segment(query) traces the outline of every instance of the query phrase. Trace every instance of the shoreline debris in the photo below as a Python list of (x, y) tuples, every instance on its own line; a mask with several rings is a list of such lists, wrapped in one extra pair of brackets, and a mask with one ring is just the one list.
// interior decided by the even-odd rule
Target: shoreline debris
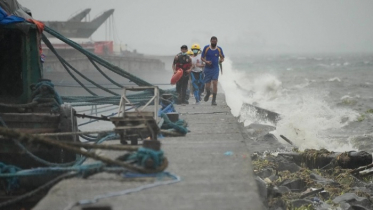
[(296, 151), (292, 152), (282, 152), (275, 156), (270, 153), (261, 153), (257, 152), (252, 155), (252, 160), (254, 172), (260, 196), (266, 207), (271, 210), (300, 209), (358, 209), (373, 209), (373, 186), (372, 182), (373, 178), (373, 172), (369, 170), (373, 167), (372, 160), (372, 155), (364, 151), (333, 152), (325, 149), (317, 150), (313, 149), (309, 149), (301, 152)]

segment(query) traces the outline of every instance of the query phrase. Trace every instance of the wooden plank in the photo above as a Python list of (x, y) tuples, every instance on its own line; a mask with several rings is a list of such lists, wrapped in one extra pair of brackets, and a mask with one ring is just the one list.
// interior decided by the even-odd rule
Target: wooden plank
[(124, 117), (149, 117), (153, 118), (154, 114), (154, 112), (142, 111), (140, 112), (124, 112)]
[(72, 135), (89, 134), (104, 133), (108, 133), (113, 131), (111, 130), (96, 130), (92, 131), (87, 131), (71, 132), (67, 132), (51, 133), (41, 133), (37, 135), (44, 136), (67, 136)]
[(122, 126), (114, 128), (114, 130), (122, 130), (135, 129), (144, 128), (148, 128), (146, 125), (142, 124), (141, 125), (129, 126)]
[(137, 118), (124, 118), (120, 120), (113, 120), (116, 122), (142, 122), (140, 123), (154, 121), (154, 119), (152, 118), (147, 119)]

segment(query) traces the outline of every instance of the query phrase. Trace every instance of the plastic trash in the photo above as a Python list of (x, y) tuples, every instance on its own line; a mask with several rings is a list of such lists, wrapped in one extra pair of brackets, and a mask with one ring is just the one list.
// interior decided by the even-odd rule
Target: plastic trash
[(229, 156), (233, 155), (233, 152), (232, 151), (228, 151), (224, 153), (224, 155)]

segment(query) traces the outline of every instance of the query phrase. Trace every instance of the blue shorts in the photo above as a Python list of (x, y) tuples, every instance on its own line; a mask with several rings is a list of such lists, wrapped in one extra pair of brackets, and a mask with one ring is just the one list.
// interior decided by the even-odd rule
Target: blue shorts
[(213, 80), (218, 80), (219, 74), (219, 68), (215, 69), (211, 69), (205, 68), (204, 71), (204, 75), (205, 75), (204, 79), (204, 83), (210, 83), (212, 79)]

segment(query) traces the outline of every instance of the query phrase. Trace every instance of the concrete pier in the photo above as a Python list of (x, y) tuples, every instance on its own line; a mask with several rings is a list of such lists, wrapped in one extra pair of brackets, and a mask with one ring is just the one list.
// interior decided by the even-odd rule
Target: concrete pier
[[(162, 149), (169, 161), (169, 165), (166, 170), (181, 177), (181, 181), (173, 184), (160, 186), (121, 196), (102, 199), (92, 205), (99, 206), (109, 206), (114, 210), (126, 209), (131, 210), (164, 210), (169, 209), (176, 210), (185, 210), (190, 209), (197, 210), (260, 210), (264, 208), (258, 194), (257, 186), (254, 178), (250, 155), (251, 149), (249, 143), (242, 132), (242, 126), (238, 123), (236, 118), (231, 115), (229, 107), (225, 103), (223, 94), (218, 94), (217, 106), (211, 106), (211, 101), (197, 105), (175, 106), (176, 110), (180, 113), (180, 117), (188, 122), (190, 133), (183, 137), (168, 137), (161, 139)], [(34, 210), (57, 209), (67, 209), (80, 210), (83, 206), (67, 207), (80, 200), (92, 199), (96, 196), (138, 187), (156, 181), (151, 179), (129, 180), (124, 179), (118, 175), (105, 173), (100, 173), (86, 179), (75, 178), (62, 181), (51, 189), (46, 197), (38, 203)], [(100, 154), (114, 158), (122, 153), (119, 152), (96, 151)], [(110, 144), (118, 144), (120, 141), (109, 141)]]

